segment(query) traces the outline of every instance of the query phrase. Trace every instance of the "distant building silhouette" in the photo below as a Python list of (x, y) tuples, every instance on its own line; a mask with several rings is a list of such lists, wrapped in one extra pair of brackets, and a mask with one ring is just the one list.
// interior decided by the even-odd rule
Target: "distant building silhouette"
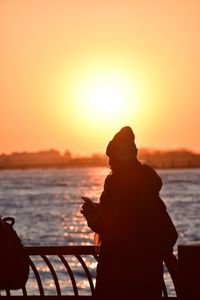
[[(107, 166), (107, 161), (105, 155), (101, 154), (93, 154), (90, 156), (81, 156), (73, 157), (70, 151), (66, 150), (62, 156), (59, 151), (52, 149), (36, 152), (24, 152), (18, 153), (16, 152), (8, 155), (4, 154), (0, 154), (0, 169), (24, 168), (41, 167), (49, 167), (53, 166), (58, 167), (72, 167)], [(159, 150), (143, 149), (139, 149), (138, 158), (144, 163), (156, 168), (193, 168), (200, 167), (200, 154), (189, 151), (185, 149), (163, 151)]]

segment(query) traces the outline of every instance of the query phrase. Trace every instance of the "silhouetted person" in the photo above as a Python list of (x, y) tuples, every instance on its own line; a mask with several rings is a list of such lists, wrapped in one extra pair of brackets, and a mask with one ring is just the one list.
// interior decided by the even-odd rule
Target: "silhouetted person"
[(156, 300), (161, 298), (162, 291), (163, 269), (163, 259), (173, 252), (173, 247), (177, 239), (177, 232), (166, 210), (166, 206), (160, 198), (159, 193), (162, 186), (162, 181), (155, 171), (150, 167), (146, 165), (142, 165), (137, 158), (137, 151), (134, 133), (130, 127), (124, 127), (119, 131), (109, 143), (107, 147), (106, 153), (109, 158), (109, 164), (111, 168), (111, 174), (106, 177), (103, 191), (101, 195), (99, 205), (94, 205), (91, 201), (86, 201), (82, 207), (82, 212), (86, 218), (88, 225), (92, 230), (100, 235), (101, 241), (99, 259), (97, 267), (97, 276), (96, 281), (95, 294), (98, 299), (149, 299)]

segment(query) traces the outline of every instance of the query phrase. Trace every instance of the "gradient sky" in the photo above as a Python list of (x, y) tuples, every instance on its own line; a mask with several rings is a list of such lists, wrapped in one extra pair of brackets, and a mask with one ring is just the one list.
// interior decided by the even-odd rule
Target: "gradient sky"
[[(53, 148), (63, 151), (67, 149), (76, 154), (87, 154), (104, 151), (106, 144), (123, 125), (131, 125), (135, 131), (137, 147), (165, 148), (169, 149), (183, 147), (200, 152), (200, 55), (200, 1), (188, 0), (150, 0), (146, 1), (116, 0), (0, 0), (0, 134), (1, 138), (0, 153), (9, 153), (15, 151), (34, 151)], [(101, 107), (92, 107), (87, 98), (91, 91), (103, 80), (109, 79), (107, 83), (119, 93), (119, 86), (123, 86), (123, 106), (121, 111), (105, 111), (108, 101), (100, 100)]]

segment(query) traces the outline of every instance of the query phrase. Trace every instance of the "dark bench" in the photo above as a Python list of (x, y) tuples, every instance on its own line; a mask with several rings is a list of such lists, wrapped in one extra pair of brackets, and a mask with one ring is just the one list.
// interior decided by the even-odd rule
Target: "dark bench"
[[(28, 281), (23, 289), (15, 291), (1, 291), (1, 296), (5, 298), (24, 298), (28, 297), (30, 299), (59, 299), (64, 298), (76, 300), (77, 299), (88, 299), (92, 300), (94, 290), (95, 272), (97, 260), (96, 250), (94, 246), (52, 246), (46, 247), (26, 247), (30, 260), (30, 272)], [(165, 262), (175, 286), (176, 286), (176, 266), (177, 261), (174, 256)], [(167, 297), (167, 290), (165, 284), (163, 286), (163, 298), (166, 299), (172, 298), (177, 300), (177, 296), (171, 297)]]

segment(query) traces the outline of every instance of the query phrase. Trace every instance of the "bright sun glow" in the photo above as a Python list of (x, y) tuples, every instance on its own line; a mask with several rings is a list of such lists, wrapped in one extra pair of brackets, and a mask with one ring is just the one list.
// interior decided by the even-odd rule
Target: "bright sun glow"
[(119, 112), (123, 105), (123, 98), (122, 91), (118, 87), (110, 85), (111, 84), (104, 82), (106, 83), (101, 84), (97, 84), (96, 86), (91, 87), (89, 100), (90, 103), (87, 104), (91, 105), (91, 110), (95, 110), (100, 113), (115, 113)]
[(106, 72), (104, 73), (96, 73), (84, 79), (77, 90), (76, 101), (78, 106), (80, 107), (80, 112), (86, 116), (87, 120), (97, 123), (101, 122), (113, 124), (114, 123), (126, 122), (132, 113), (133, 114), (137, 107), (137, 102), (138, 102), (136, 90), (133, 84), (128, 79), (124, 77), (120, 74)]

